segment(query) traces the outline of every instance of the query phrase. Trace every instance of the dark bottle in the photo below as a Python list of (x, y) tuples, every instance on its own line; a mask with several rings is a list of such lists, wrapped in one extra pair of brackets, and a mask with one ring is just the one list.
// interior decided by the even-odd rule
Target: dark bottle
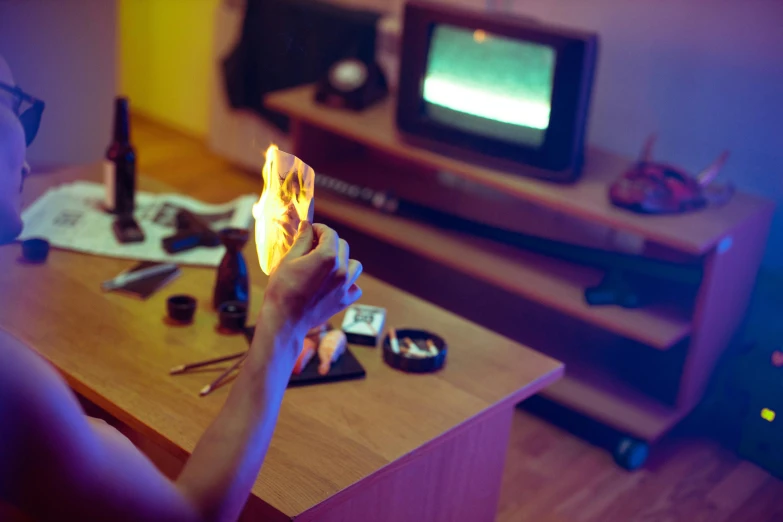
[(104, 165), (104, 180), (106, 191), (106, 202), (107, 210), (121, 216), (133, 215), (135, 205), (136, 173), (136, 153), (130, 141), (130, 125), (127, 98), (119, 97), (115, 101), (113, 140), (107, 150)]
[(249, 284), (247, 266), (242, 251), (249, 238), (248, 229), (226, 228), (219, 233), (221, 241), (226, 248), (226, 252), (218, 268), (213, 299), (213, 305), (215, 309), (227, 301), (238, 301), (249, 304)]

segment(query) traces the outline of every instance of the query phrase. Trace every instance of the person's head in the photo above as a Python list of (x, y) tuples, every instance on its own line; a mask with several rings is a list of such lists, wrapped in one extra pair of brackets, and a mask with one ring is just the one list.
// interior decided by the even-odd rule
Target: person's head
[[(21, 232), (22, 224), (20, 216), (20, 188), (22, 181), (22, 170), (24, 165), (26, 148), (23, 128), (14, 110), (14, 102), (12, 93), (0, 89), (0, 244), (11, 241)], [(0, 56), (0, 84), (14, 86), (15, 82), (9, 66), (2, 56)]]
[(20, 212), (21, 200), (20, 195), (23, 177), (29, 168), (25, 162), (26, 149), (37, 132), (44, 104), (17, 88), (10, 67), (4, 58), (0, 54), (0, 244), (14, 240), (20, 234), (22, 227)]

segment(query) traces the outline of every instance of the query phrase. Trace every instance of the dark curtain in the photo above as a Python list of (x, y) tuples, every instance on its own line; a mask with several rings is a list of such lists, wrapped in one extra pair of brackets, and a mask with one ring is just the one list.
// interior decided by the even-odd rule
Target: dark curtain
[(252, 110), (284, 131), (288, 132), (288, 117), (264, 108), (263, 97), (269, 92), (315, 82), (328, 72), (329, 67), (341, 59), (356, 58), (369, 64), (375, 60), (376, 23), (381, 15), (374, 12), (347, 9), (316, 0), (247, 0), (245, 16), (240, 41), (236, 47), (223, 62), (223, 72), (228, 99), (233, 108)]

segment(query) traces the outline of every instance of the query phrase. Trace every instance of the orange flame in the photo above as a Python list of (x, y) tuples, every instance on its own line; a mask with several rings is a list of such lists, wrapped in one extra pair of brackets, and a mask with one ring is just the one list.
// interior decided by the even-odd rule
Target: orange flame
[(253, 206), (253, 215), (256, 221), (256, 244), (260, 266), (263, 272), (268, 275), (274, 270), (293, 244), (300, 221), (306, 220), (312, 222), (314, 201), (314, 170), (297, 157), (279, 150), (277, 145), (271, 144), (265, 154), (265, 162), (262, 172), (264, 183), (263, 191), (258, 202)]

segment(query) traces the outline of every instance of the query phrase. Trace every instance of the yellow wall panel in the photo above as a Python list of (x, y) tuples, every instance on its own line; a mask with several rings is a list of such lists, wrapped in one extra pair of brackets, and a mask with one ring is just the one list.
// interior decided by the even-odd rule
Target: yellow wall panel
[(189, 133), (206, 136), (208, 132), (209, 110), (209, 96), (214, 14), (220, 0), (120, 0), (118, 10), (120, 73), (120, 92), (129, 97), (132, 109)]

